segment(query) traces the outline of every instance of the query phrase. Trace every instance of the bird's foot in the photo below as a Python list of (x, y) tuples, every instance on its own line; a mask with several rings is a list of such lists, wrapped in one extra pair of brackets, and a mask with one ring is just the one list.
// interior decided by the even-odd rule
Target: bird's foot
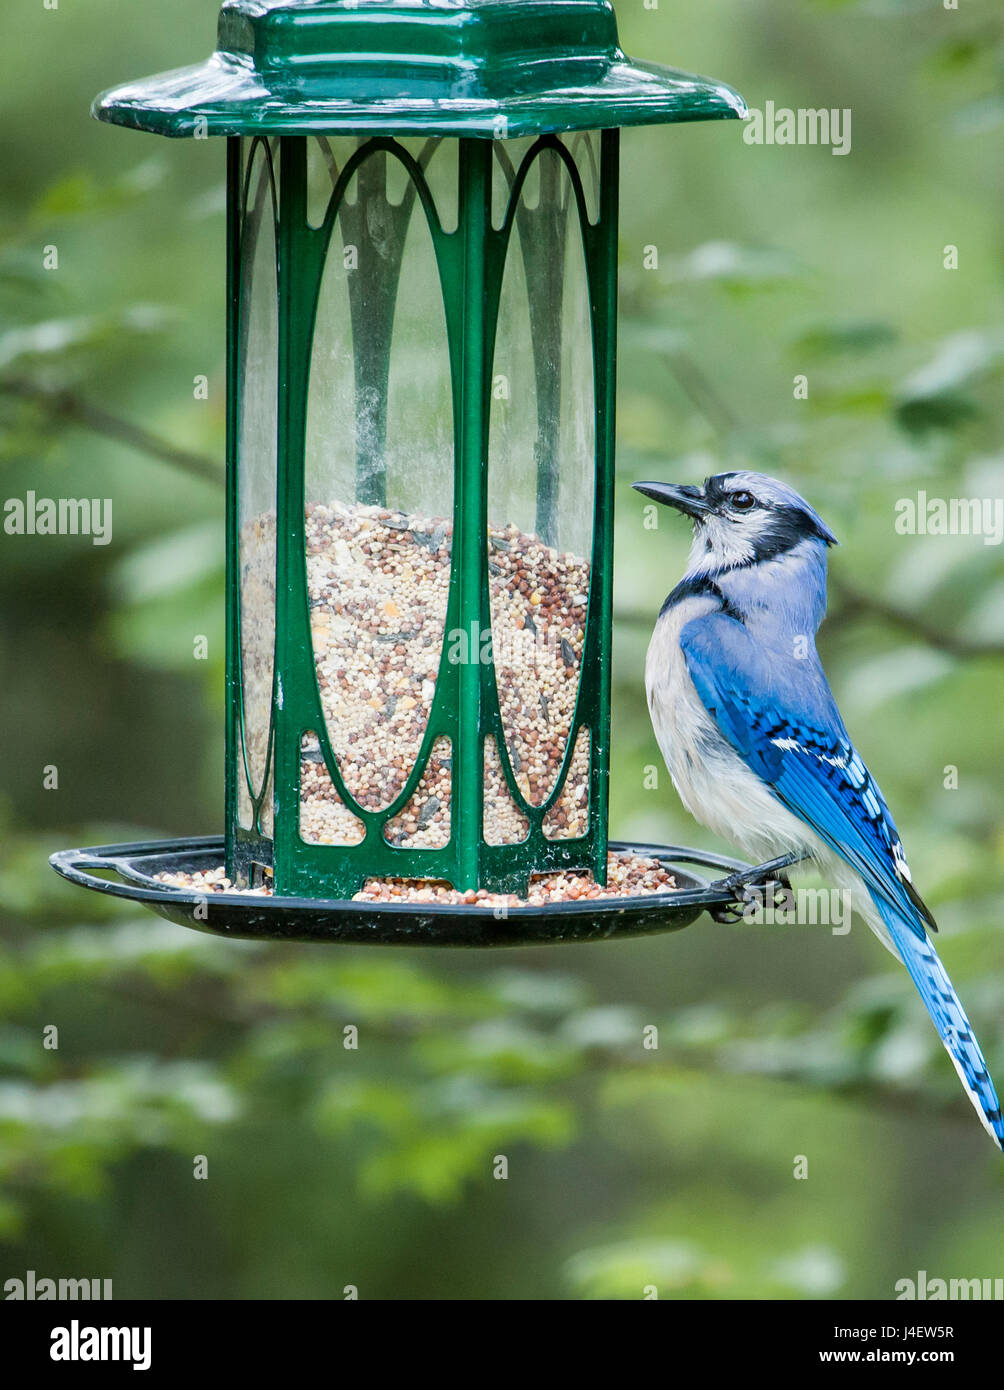
[(717, 923), (730, 924), (746, 920), (750, 914), (755, 915), (762, 912), (769, 905), (778, 908), (786, 905), (789, 888), (778, 878), (761, 885), (744, 884), (735, 890), (733, 900), (719, 907), (709, 909), (709, 914)]
[(709, 912), (714, 920), (721, 923), (734, 923), (744, 919), (749, 909), (763, 909), (769, 901), (776, 907), (785, 906), (791, 891), (791, 885), (785, 870), (792, 865), (802, 861), (806, 856), (796, 853), (791, 853), (746, 870), (738, 871), (711, 884), (711, 888), (729, 894), (733, 900)]

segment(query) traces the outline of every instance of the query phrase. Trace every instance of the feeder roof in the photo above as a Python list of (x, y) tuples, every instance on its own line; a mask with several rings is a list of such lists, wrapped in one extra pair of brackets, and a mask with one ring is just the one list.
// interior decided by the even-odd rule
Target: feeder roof
[(92, 113), (102, 120), (169, 136), (329, 133), (517, 137), (558, 131), (745, 116), (744, 100), (725, 84), (662, 66), (633, 62), (620, 50), (614, 13), (609, 0), (224, 0), (219, 19), (217, 52), (206, 62), (111, 89), (96, 100)]

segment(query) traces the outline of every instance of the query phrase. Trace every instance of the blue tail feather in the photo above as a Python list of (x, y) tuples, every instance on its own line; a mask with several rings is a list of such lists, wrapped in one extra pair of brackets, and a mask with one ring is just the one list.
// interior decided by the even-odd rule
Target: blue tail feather
[(922, 929), (918, 934), (917, 923), (875, 893), (873, 900), (889, 931), (896, 949), (917, 988), (984, 1126), (1004, 1151), (1004, 1121), (999, 1100), (985, 1060), (970, 1023), (948, 975), (933, 946)]

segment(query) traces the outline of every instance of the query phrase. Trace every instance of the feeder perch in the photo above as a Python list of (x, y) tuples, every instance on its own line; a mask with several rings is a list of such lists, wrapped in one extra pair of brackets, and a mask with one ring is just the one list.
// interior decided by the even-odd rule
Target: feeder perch
[[(608, 812), (619, 128), (742, 116), (743, 100), (724, 84), (624, 57), (608, 0), (225, 0), (210, 61), (118, 88), (96, 100), (98, 119), (167, 136), (227, 137), (227, 627), (225, 836), (64, 852), (51, 861), (65, 877), (203, 929), (251, 937), (489, 945), (584, 939), (674, 929), (735, 899), (735, 885), (709, 883), (680, 864), (742, 871), (735, 861), (674, 847), (607, 844)], [(540, 876), (586, 872), (589, 891), (605, 888), (612, 865), (621, 892), (521, 906)], [(633, 893), (632, 863), (642, 857), (671, 868), (676, 889)], [(401, 882), (450, 885), (434, 902), (412, 901)]]

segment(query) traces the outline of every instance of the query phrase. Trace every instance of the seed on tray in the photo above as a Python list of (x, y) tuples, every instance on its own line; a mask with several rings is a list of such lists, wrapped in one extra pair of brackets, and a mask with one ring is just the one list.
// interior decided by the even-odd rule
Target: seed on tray
[[(608, 883), (602, 888), (588, 872), (567, 870), (532, 876), (526, 899), (513, 894), (490, 893), (485, 890), (461, 892), (442, 882), (412, 879), (369, 879), (352, 901), (398, 904), (427, 903), (454, 905), (466, 904), (484, 908), (546, 906), (569, 901), (623, 899), (670, 893), (677, 887), (670, 870), (659, 860), (627, 851), (609, 851), (607, 861)], [(271, 895), (271, 886), (239, 890), (226, 878), (223, 866), (211, 869), (192, 872), (165, 872), (155, 875), (157, 881), (174, 888), (208, 895), (225, 893)]]

